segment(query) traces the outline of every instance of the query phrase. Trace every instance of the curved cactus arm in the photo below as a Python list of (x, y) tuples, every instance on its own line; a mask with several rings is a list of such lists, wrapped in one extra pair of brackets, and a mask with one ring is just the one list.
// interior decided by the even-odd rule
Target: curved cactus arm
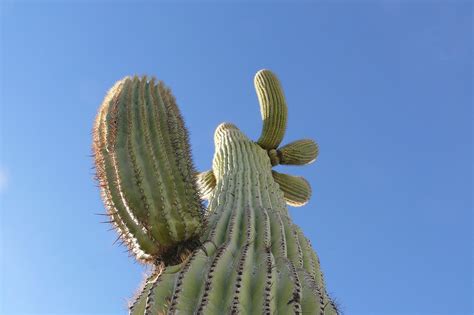
[(263, 122), (263, 127), (261, 135), (257, 142), (264, 149), (268, 150), (277, 148), (284, 136), (286, 130), (287, 118), (287, 107), (284, 95), (279, 81), (275, 75), (269, 70), (260, 70), (255, 76), (254, 83), (260, 106), (261, 114)]
[(278, 149), (278, 160), (279, 164), (296, 165), (302, 165), (309, 164), (315, 161), (318, 155), (319, 151), (318, 145), (314, 141), (310, 139), (302, 139), (290, 143)]
[(94, 132), (93, 150), (95, 157), (97, 176), (102, 191), (102, 195), (113, 223), (121, 237), (140, 261), (151, 262), (158, 260), (174, 260), (178, 254), (176, 246), (198, 237), (202, 227), (204, 210), (199, 197), (194, 175), (195, 171), (191, 161), (187, 132), (178, 109), (170, 92), (163, 84), (155, 84), (154, 80), (127, 77), (116, 84), (106, 96), (97, 116)]
[(272, 175), (275, 182), (279, 184), (280, 188), (283, 192), (286, 203), (291, 206), (298, 207), (305, 205), (309, 200), (311, 196), (312, 191), (309, 183), (302, 177), (294, 176), (277, 172), (272, 170)]
[(216, 186), (216, 179), (212, 170), (208, 170), (208, 171), (198, 173), (197, 176), (197, 185), (202, 199), (209, 199)]

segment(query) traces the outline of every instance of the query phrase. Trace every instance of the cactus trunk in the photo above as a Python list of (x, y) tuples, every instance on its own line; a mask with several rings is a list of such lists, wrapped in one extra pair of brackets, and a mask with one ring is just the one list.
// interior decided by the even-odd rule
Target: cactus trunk
[(182, 265), (165, 268), (149, 279), (143, 291), (131, 309), (132, 314), (164, 314), (169, 313), (192, 314), (337, 314), (335, 308), (326, 292), (318, 258), (312, 249), (309, 241), (297, 226), (291, 222), (282, 191), (272, 176), (270, 160), (265, 150), (250, 141), (234, 125), (222, 124), (216, 131), (216, 151), (213, 168), (216, 179), (216, 187), (209, 201), (208, 228), (201, 240), (206, 245), (206, 251), (195, 251)]

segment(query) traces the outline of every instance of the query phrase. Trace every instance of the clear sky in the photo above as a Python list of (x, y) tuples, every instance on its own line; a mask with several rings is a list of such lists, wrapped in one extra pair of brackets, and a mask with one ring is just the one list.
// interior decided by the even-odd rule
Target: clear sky
[(252, 75), (261, 68), (272, 69), (281, 79), (289, 106), (288, 130), (284, 143), (309, 136), (320, 144), (320, 155), (316, 163), (303, 167), (280, 167), (281, 171), (305, 176), (313, 187), (314, 195), (308, 206), (290, 210), (294, 220), (310, 239), (319, 255), (329, 291), (338, 300), (347, 315), (424, 314), (473, 315), (472, 113), (473, 61), (473, 4), (467, 1), (386, 1), (229, 2), (204, 2), (167, 4), (139, 1), (69, 1), (4, 1), (1, 6), (1, 110), (0, 193), (1, 197), (0, 314), (126, 314), (126, 302), (138, 286), (145, 270), (124, 253), (125, 248), (111, 245), (116, 235), (94, 213), (105, 212), (93, 179), (91, 152), (91, 128), (98, 106), (113, 83), (126, 75), (149, 74), (165, 81), (174, 91), (190, 132), (195, 164), (200, 171), (210, 168), (213, 151), (213, 131), (220, 122), (232, 121), (254, 140), (262, 129)]

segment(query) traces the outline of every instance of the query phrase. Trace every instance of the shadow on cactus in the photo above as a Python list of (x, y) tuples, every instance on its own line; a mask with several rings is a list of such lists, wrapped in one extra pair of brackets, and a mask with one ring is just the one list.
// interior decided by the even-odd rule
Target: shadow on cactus
[[(326, 291), (318, 257), (312, 248), (310, 242), (289, 217), (287, 205), (301, 206), (307, 203), (311, 195), (310, 184), (303, 178), (273, 171), (272, 167), (280, 164), (303, 165), (315, 161), (319, 149), (314, 141), (308, 139), (298, 140), (279, 148), (286, 130), (287, 108), (283, 92), (276, 76), (268, 70), (260, 70), (255, 77), (255, 86), (260, 104), (263, 123), (262, 134), (256, 142), (250, 140), (234, 124), (222, 123), (215, 131), (215, 153), (211, 170), (198, 173), (193, 166), (187, 132), (174, 98), (168, 88), (153, 79), (128, 77), (116, 83), (106, 96), (95, 120), (93, 146), (97, 176), (105, 206), (119, 237), (138, 261), (151, 265), (153, 269), (128, 307), (131, 314), (338, 314), (338, 310)], [(202, 199), (208, 199), (208, 208), (204, 208)]]

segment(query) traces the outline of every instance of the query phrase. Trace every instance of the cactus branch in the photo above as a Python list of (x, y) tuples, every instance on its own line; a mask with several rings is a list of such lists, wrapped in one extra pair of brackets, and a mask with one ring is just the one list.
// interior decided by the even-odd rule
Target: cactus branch
[(303, 177), (299, 177), (272, 171), (273, 178), (275, 182), (279, 184), (280, 188), (283, 192), (286, 203), (290, 205), (295, 207), (299, 207), (305, 205), (309, 200), (311, 196), (311, 188), (309, 184)]
[(275, 75), (269, 70), (260, 70), (255, 76), (254, 83), (260, 106), (261, 114), (263, 122), (263, 127), (261, 135), (257, 142), (264, 149), (268, 150), (277, 148), (284, 136), (286, 130), (287, 116), (287, 107), (284, 95), (279, 81)]
[(163, 259), (173, 262), (178, 254), (175, 249), (178, 244), (183, 245), (188, 241), (197, 238), (202, 228), (203, 210), (197, 191), (187, 138), (187, 132), (177, 107), (169, 90), (161, 84), (156, 85), (153, 80), (126, 77), (116, 84), (107, 95), (97, 116), (94, 134), (94, 149), (98, 181), (102, 189), (102, 195), (112, 221), (124, 241), (139, 260), (146, 262)]
[(310, 164), (315, 161), (319, 151), (317, 144), (313, 140), (309, 139), (302, 139), (290, 143), (278, 149), (279, 164), (300, 165)]

